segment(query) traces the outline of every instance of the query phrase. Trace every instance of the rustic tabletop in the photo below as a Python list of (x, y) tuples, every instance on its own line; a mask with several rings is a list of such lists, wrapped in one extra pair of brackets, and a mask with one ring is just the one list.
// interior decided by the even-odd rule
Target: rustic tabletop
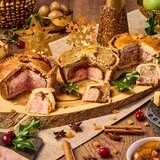
[[(98, 160), (102, 159), (98, 154), (99, 148), (102, 147), (106, 147), (110, 148), (111, 152), (111, 156), (106, 158), (109, 160), (126, 160), (126, 153), (129, 146), (135, 141), (145, 137), (155, 136), (159, 136), (159, 133), (157, 133), (157, 127), (156, 127), (145, 118), (144, 120), (140, 122), (136, 120), (135, 114), (137, 110), (141, 110), (144, 114), (146, 112), (147, 104), (149, 103), (146, 103), (141, 106), (130, 113), (125, 117), (113, 125), (120, 126), (128, 126), (128, 121), (132, 120), (134, 122), (132, 126), (140, 126), (144, 132), (144, 134), (140, 134), (132, 135), (122, 134), (121, 137), (122, 137), (121, 141), (117, 141), (111, 140), (107, 134), (103, 131), (85, 143), (84, 143), (73, 150), (74, 155), (76, 160), (83, 160), (91, 158), (97, 158)], [(128, 12), (129, 27), (130, 33), (144, 33), (144, 28), (147, 24), (146, 23), (146, 18), (138, 11), (140, 10), (135, 10), (129, 13)], [(100, 146), (95, 148), (94, 144), (95, 142), (99, 142)], [(60, 158), (58, 159), (60, 160), (64, 160), (67, 158), (64, 156)], [(146, 122), (148, 122), (150, 126), (145, 126)], [(106, 126), (105, 122), (103, 125)], [(115, 153), (113, 152), (116, 151)]]
[[(135, 141), (144, 137), (155, 136), (159, 136), (156, 129), (153, 129), (154, 126), (148, 121), (146, 117), (142, 122), (137, 121), (135, 117), (135, 112), (140, 109), (145, 113), (146, 111), (146, 107), (147, 103), (151, 96), (151, 95), (143, 100), (139, 100), (134, 104), (129, 105), (125, 106), (120, 109), (118, 114), (112, 115), (114, 114), (108, 114), (104, 116), (82, 122), (83, 132), (81, 133), (75, 134), (73, 138), (67, 139), (71, 144), (75, 158), (77, 160), (90, 160), (94, 158), (101, 159), (97, 152), (100, 147), (106, 147), (110, 148), (111, 152), (111, 156), (106, 159), (122, 160), (126, 160), (126, 153), (129, 146)], [(65, 160), (64, 151), (61, 146), (63, 139), (62, 139), (57, 142), (54, 137), (53, 132), (58, 131), (63, 129), (68, 131), (68, 126), (63, 126), (40, 131), (38, 134), (43, 140), (44, 144), (38, 155), (36, 159), (39, 160), (52, 160), (54, 159)], [(119, 141), (115, 141), (110, 139), (107, 134), (104, 133), (103, 129), (105, 125), (111, 125), (113, 124), (117, 126), (128, 126), (128, 120), (130, 120), (134, 123), (130, 126), (138, 126), (142, 127), (144, 134), (139, 134), (133, 135), (123, 134), (121, 135), (122, 139)], [(140, 10), (136, 10), (128, 13), (129, 29), (130, 33), (144, 33), (144, 28), (147, 24), (146, 23), (146, 18), (138, 11)], [(94, 131), (91, 126), (95, 123), (98, 125), (102, 125), (102, 129)], [(98, 142), (100, 146), (96, 147), (93, 143)], [(52, 45), (56, 43), (54, 42), (50, 44), (51, 50), (52, 50)], [(145, 126), (145, 122), (149, 122), (149, 126)], [(116, 116), (116, 120), (111, 119)], [(15, 51), (14, 47), (10, 50)]]

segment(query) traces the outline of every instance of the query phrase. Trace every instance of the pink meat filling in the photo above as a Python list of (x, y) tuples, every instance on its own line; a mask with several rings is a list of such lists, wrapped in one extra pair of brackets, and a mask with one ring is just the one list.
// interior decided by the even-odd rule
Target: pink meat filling
[(74, 75), (74, 78), (73, 79), (77, 80), (75, 81), (83, 80), (87, 78), (93, 80), (102, 80), (103, 78), (103, 74), (101, 70), (99, 68), (95, 67), (89, 67), (87, 68), (82, 68), (76, 71)]
[(45, 80), (41, 75), (34, 72), (32, 71), (26, 70), (22, 72), (15, 77), (9, 82), (8, 87), (8, 91), (10, 94), (17, 93), (21, 93), (26, 90), (29, 90), (41, 87), (46, 87), (46, 82)]
[(23, 157), (14, 151), (5, 147), (1, 146), (0, 147), (0, 160), (29, 160), (27, 158)]
[(96, 102), (98, 100), (100, 93), (100, 91), (96, 88), (90, 88), (88, 92), (87, 90), (87, 93), (85, 95), (84, 100), (92, 102)]
[(74, 73), (76, 74), (73, 76), (79, 80), (83, 80), (87, 78), (87, 70), (83, 68), (78, 70)]
[(37, 95), (38, 96), (36, 96), (30, 101), (28, 111), (29, 112), (35, 113), (46, 114), (48, 113), (48, 100), (44, 100), (44, 98), (42, 101), (42, 97)]
[(88, 76), (86, 76), (90, 79), (94, 79), (93, 80), (95, 79), (96, 80), (102, 80), (103, 79), (103, 75), (102, 71), (98, 68), (94, 67), (88, 67), (87, 70)]

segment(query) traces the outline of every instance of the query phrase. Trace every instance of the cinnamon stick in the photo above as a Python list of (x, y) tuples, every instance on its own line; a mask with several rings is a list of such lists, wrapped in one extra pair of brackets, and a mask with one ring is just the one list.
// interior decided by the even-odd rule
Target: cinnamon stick
[(121, 126), (117, 125), (113, 126), (107, 126), (107, 125), (103, 128), (108, 129), (127, 129), (125, 130), (129, 129), (127, 130), (132, 129), (138, 129), (138, 130), (143, 128), (140, 126)]
[(72, 150), (71, 143), (66, 140), (63, 140), (62, 143), (62, 148), (63, 148), (66, 160), (75, 160), (75, 158)]
[(112, 133), (127, 134), (143, 134), (144, 133), (141, 127), (139, 126), (105, 126), (104, 132), (107, 133)]

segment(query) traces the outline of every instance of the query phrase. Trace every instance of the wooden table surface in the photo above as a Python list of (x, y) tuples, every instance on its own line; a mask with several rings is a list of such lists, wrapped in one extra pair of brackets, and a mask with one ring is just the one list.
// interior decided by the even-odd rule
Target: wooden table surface
[[(93, 142), (97, 141), (100, 143), (100, 147), (106, 147), (110, 148), (111, 151), (114, 149), (115, 149), (119, 152), (115, 154), (114, 154), (111, 152), (111, 156), (106, 159), (109, 160), (126, 160), (126, 153), (129, 146), (135, 141), (142, 138), (152, 136), (159, 136), (159, 135), (155, 133), (151, 126), (146, 127), (144, 124), (147, 120), (146, 118), (141, 122), (137, 121), (135, 117), (135, 112), (131, 113), (126, 117), (120, 121), (116, 124), (113, 125), (121, 125), (125, 126), (129, 124), (128, 123), (127, 121), (131, 119), (134, 123), (133, 125), (140, 126), (141, 126), (144, 132), (144, 134), (142, 135), (120, 135), (122, 136), (122, 140), (120, 141), (114, 141), (109, 138), (107, 134), (106, 134), (102, 131), (100, 134), (95, 137), (94, 137), (87, 142), (81, 145), (77, 148), (73, 150), (75, 157), (76, 160), (85, 160), (84, 156), (85, 157), (88, 157), (88, 160), (89, 160), (89, 157), (93, 157), (99, 159), (97, 160), (101, 160), (100, 156), (98, 154), (99, 147), (97, 147), (93, 146)], [(146, 108), (146, 104), (139, 108), (144, 112), (145, 113)], [(64, 156), (59, 159), (60, 160), (65, 160), (65, 158)], [(137, 17), (136, 17), (137, 19), (139, 18)], [(90, 160), (92, 160), (91, 158)]]
[[(113, 149), (115, 149), (119, 152), (116, 154), (111, 153), (111, 154), (111, 156), (106, 158), (108, 160), (126, 160), (126, 153), (128, 148), (131, 144), (137, 140), (147, 137), (154, 136), (159, 136), (153, 129), (151, 125), (147, 126), (144, 125), (145, 122), (149, 122), (146, 117), (145, 117), (144, 121), (140, 122), (136, 120), (135, 113), (137, 110), (132, 113), (131, 113), (123, 119), (116, 124), (114, 125), (120, 125), (124, 126), (128, 125), (128, 120), (132, 120), (134, 123), (133, 125), (137, 126), (141, 126), (144, 132), (144, 134), (142, 135), (120, 135), (122, 136), (122, 140), (120, 141), (114, 141), (109, 138), (108, 135), (103, 132), (91, 139), (87, 142), (83, 144), (77, 148), (73, 150), (74, 154), (76, 160), (85, 160), (84, 156), (85, 157), (93, 157), (98, 159), (96, 160), (101, 160), (102, 158), (98, 155), (98, 151), (100, 147), (102, 147), (106, 147), (110, 148), (111, 152), (112, 152)], [(130, 25), (132, 24), (134, 26), (129, 26), (134, 28), (133, 31), (143, 32), (144, 28), (140, 28), (141, 26), (144, 27), (145, 23), (139, 25), (139, 26), (136, 24), (140, 22), (137, 22), (140, 17), (140, 19), (142, 18), (143, 19), (145, 17), (141, 17), (136, 16), (139, 15), (139, 11), (133, 11), (130, 15), (129, 14), (130, 18), (135, 17), (133, 20), (137, 21), (136, 22), (132, 21)], [(147, 103), (139, 108), (141, 110), (145, 113)], [(101, 144), (99, 145), (101, 146), (99, 147), (95, 147), (92, 143), (96, 141), (97, 141)], [(65, 160), (65, 156), (64, 156), (59, 159), (60, 160)]]
[[(94, 157), (98, 159), (96, 160), (101, 160), (102, 158), (98, 155), (98, 151), (101, 146), (102, 147), (108, 147), (111, 151), (114, 149), (115, 149), (119, 152), (115, 154), (111, 153), (111, 156), (105, 159), (110, 160), (126, 160), (126, 153), (129, 146), (134, 142), (142, 138), (153, 136), (158, 136), (152, 128), (151, 126), (146, 127), (143, 123), (147, 122), (146, 116), (144, 120), (145, 121), (139, 122), (135, 117), (135, 111), (120, 121), (116, 124), (114, 125), (120, 125), (124, 126), (128, 125), (128, 120), (133, 120), (134, 124), (132, 125), (141, 126), (144, 132), (144, 134), (142, 135), (127, 135), (121, 134), (122, 140), (120, 141), (114, 141), (109, 138), (108, 135), (103, 132), (98, 135), (82, 145), (77, 148), (73, 150), (75, 157), (76, 160), (85, 160), (84, 157)], [(100, 144), (100, 147), (97, 147), (96, 148), (93, 144), (93, 142), (98, 141)], [(146, 104), (139, 108), (144, 112), (145, 115), (146, 105)], [(64, 155), (63, 157), (58, 160), (65, 160), (65, 159)]]

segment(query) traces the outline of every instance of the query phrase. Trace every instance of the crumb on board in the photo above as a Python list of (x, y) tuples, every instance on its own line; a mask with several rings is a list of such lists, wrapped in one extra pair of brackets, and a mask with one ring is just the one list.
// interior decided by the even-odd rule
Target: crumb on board
[(96, 130), (101, 130), (102, 128), (102, 126), (101, 125), (97, 125), (95, 122), (93, 125), (93, 129)]
[(118, 150), (114, 148), (112, 150), (113, 155), (114, 154), (118, 154)]
[(117, 117), (112, 117), (112, 119), (113, 121), (117, 120)]
[(16, 110), (12, 109), (11, 108), (11, 113), (16, 113)]
[(146, 127), (150, 126), (148, 122), (144, 122), (144, 126)]
[(73, 136), (73, 134), (71, 130), (66, 133), (66, 138), (72, 138)]
[(135, 124), (134, 123), (134, 121), (130, 119), (127, 121), (129, 125)]
[(115, 109), (111, 111), (113, 112), (111, 113), (116, 114), (120, 112), (116, 109)]
[(100, 146), (100, 143), (98, 141), (94, 141), (93, 144), (93, 146), (98, 147)]

